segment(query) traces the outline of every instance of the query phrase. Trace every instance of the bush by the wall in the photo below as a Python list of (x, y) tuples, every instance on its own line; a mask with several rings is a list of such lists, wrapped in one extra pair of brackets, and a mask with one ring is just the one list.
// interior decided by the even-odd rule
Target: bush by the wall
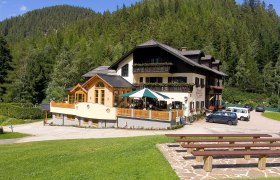
[(7, 116), (7, 117), (11, 117), (19, 119), (39, 119), (43, 118), (43, 113), (41, 109), (39, 108), (30, 107), (29, 105), (20, 105), (12, 103), (0, 103), (0, 115)]

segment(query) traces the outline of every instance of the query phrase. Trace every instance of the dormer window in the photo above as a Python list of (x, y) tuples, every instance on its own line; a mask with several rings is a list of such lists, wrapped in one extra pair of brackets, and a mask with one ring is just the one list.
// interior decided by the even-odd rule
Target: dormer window
[(121, 75), (124, 77), (128, 77), (128, 64), (127, 64), (123, 66), (121, 70)]

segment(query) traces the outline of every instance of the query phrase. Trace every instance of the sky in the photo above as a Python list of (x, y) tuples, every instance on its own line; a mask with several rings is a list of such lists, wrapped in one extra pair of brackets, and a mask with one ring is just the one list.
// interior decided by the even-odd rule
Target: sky
[[(10, 17), (15, 16), (21, 15), (27, 12), (32, 10), (50, 6), (66, 4), (71, 5), (89, 8), (95, 11), (99, 12), (103, 12), (107, 10), (111, 11), (111, 12), (116, 10), (118, 5), (121, 8), (124, 3), (127, 6), (129, 6), (140, 0), (0, 0), (0, 21)], [(273, 4), (274, 8), (279, 16), (280, 14), (280, 0), (264, 0), (266, 4), (266, 5), (271, 4)], [(244, 0), (235, 0), (239, 3), (243, 3)]]

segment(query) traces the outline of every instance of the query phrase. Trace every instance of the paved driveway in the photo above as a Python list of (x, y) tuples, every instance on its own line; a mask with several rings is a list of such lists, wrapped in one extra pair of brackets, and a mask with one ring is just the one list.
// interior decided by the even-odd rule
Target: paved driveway
[[(251, 112), (251, 119), (249, 122), (245, 121), (239, 121), (238, 126), (231, 126), (223, 124), (211, 123), (206, 123), (205, 120), (201, 120), (185, 127), (177, 130), (169, 131), (139, 130), (113, 129), (99, 129), (81, 128), (61, 126), (43, 126), (42, 122), (33, 123), (29, 124), (17, 125), (14, 127), (14, 131), (23, 133), (32, 134), (32, 136), (27, 137), (19, 139), (4, 140), (0, 140), (0, 144), (17, 143), (29, 142), (34, 141), (56, 140), (63, 139), (75, 139), (98, 138), (104, 138), (127, 137), (138, 136), (163, 134), (170, 133), (267, 133), (271, 134), (276, 137), (280, 135), (280, 121), (276, 121), (268, 119), (264, 117), (259, 113)], [(9, 127), (4, 127), (4, 131), (10, 131)]]

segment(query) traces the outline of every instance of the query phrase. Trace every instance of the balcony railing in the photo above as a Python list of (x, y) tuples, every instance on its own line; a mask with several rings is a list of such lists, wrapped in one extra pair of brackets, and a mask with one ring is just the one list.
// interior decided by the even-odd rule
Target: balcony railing
[(222, 92), (224, 88), (223, 86), (219, 86), (209, 85), (208, 84), (207, 89), (208, 94), (222, 94)]
[(175, 121), (177, 116), (183, 116), (183, 111), (181, 110), (163, 111), (146, 110), (136, 109), (118, 108), (117, 109), (117, 115), (119, 116), (123, 116), (135, 118), (141, 118), (145, 119), (158, 120)]
[(74, 109), (75, 108), (75, 104), (71, 104), (63, 102), (56, 102), (52, 101), (51, 103), (51, 107), (67, 108)]
[(134, 64), (133, 67), (133, 73), (169, 73), (170, 71), (170, 69), (173, 64), (171, 63), (151, 63), (149, 64)]
[(148, 88), (155, 91), (166, 92), (186, 92), (191, 93), (193, 90), (193, 84), (181, 83), (146, 83), (142, 84), (134, 84), (137, 90), (138, 89)]

